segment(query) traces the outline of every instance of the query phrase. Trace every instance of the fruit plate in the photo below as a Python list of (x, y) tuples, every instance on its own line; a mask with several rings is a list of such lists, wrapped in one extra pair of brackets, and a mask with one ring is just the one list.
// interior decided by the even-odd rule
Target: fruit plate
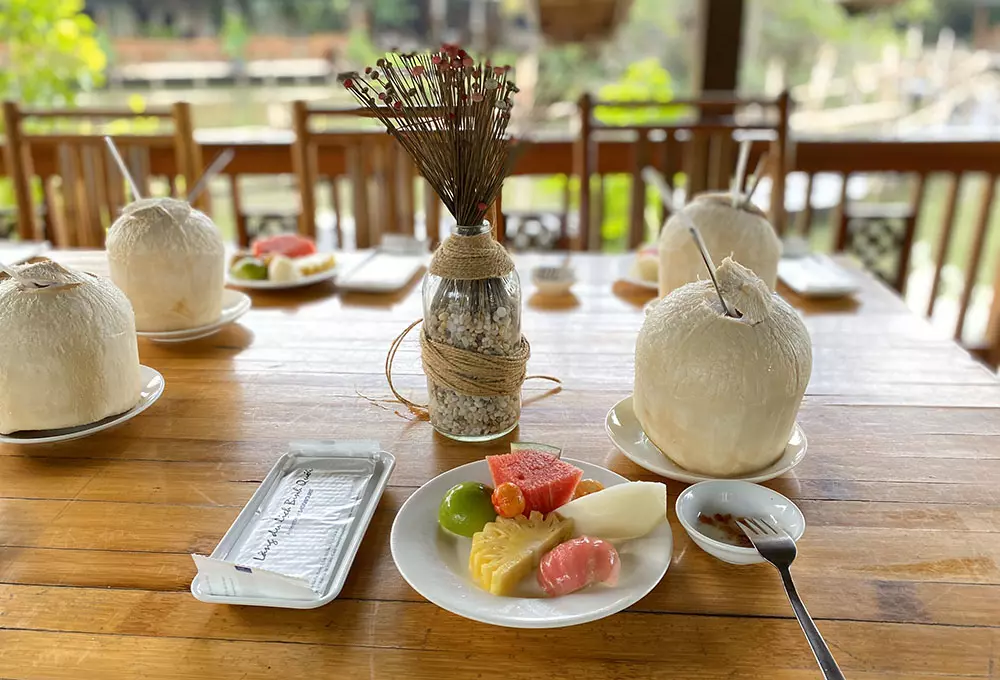
[(251, 307), (252, 303), (250, 297), (238, 291), (226, 289), (223, 293), (222, 306), (222, 312), (219, 319), (214, 323), (194, 328), (172, 331), (150, 332), (139, 331), (137, 335), (156, 342), (167, 343), (175, 343), (186, 342), (210, 336), (242, 317)]
[(276, 291), (298, 289), (333, 279), (338, 275), (338, 266), (329, 269), (291, 281), (278, 282), (269, 280), (256, 280), (236, 278), (227, 273), (226, 285), (233, 287), (249, 290), (269, 290)]
[[(475, 585), (468, 575), (468, 560), (472, 540), (447, 534), (437, 523), (438, 509), (442, 498), (449, 489), (460, 482), (470, 481), (493, 485), (486, 460), (480, 460), (445, 472), (422, 486), (403, 504), (392, 526), (390, 541), (392, 555), (398, 571), (414, 590), (437, 606), (469, 619), (494, 625), (516, 628), (555, 628), (580, 624), (600, 619), (629, 607), (650, 592), (663, 577), (670, 563), (672, 552), (672, 536), (669, 524), (665, 521), (644, 537), (626, 542), (618, 546), (622, 562), (620, 577), (616, 586), (595, 585), (571, 594), (553, 598), (545, 597), (533, 578), (524, 579), (514, 597), (495, 596)], [(628, 482), (626, 478), (596, 465), (563, 458), (583, 470), (585, 478), (594, 479), (608, 487)]]
[(140, 376), (142, 384), (139, 402), (132, 408), (124, 413), (112, 416), (90, 424), (69, 428), (17, 432), (0, 436), (0, 443), (24, 445), (56, 443), (79, 439), (119, 425), (135, 417), (151, 406), (162, 395), (165, 385), (162, 375), (154, 369), (140, 364)]
[(607, 414), (605, 428), (608, 435), (617, 448), (631, 461), (649, 471), (667, 478), (690, 483), (720, 479), (731, 479), (757, 483), (773, 479), (788, 472), (802, 461), (807, 451), (807, 439), (800, 425), (796, 423), (782, 456), (770, 466), (756, 472), (734, 477), (722, 478), (699, 474), (682, 468), (666, 456), (646, 436), (634, 413), (631, 395), (616, 404)]

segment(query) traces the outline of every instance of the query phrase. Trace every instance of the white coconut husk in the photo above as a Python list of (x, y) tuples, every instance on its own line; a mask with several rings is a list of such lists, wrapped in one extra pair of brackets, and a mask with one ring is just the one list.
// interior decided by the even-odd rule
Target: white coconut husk
[(634, 411), (646, 435), (666, 456), (682, 467), (697, 473), (722, 477), (738, 475), (762, 469), (781, 456), (790, 436), (812, 370), (811, 338), (798, 314), (748, 269), (727, 257), (715, 272), (722, 295), (740, 313), (740, 318), (727, 317), (711, 281), (700, 281), (679, 287), (650, 308), (636, 342)]
[(128, 298), (108, 280), (66, 268), (45, 258), (35, 258), (22, 265), (11, 267), (12, 276), (0, 273), (0, 393), (0, 433), (28, 430), (45, 430), (83, 425), (129, 410), (140, 398), (141, 384), (134, 318)]
[(224, 245), (216, 227), (209, 217), (185, 201), (169, 198), (141, 199), (127, 206), (109, 230), (106, 242), (112, 279), (128, 296), (135, 308), (137, 330), (149, 332), (182, 330), (214, 323), (221, 314), (225, 274)]
[(733, 195), (726, 193), (706, 193), (698, 196), (667, 221), (661, 232), (659, 240), (659, 294), (663, 296), (688, 283), (707, 278), (700, 254), (689, 233), (689, 222), (698, 227), (709, 251), (717, 257), (729, 256), (754, 272), (773, 292), (777, 282), (777, 268), (781, 253), (781, 242), (763, 211), (742, 197), (733, 208)]

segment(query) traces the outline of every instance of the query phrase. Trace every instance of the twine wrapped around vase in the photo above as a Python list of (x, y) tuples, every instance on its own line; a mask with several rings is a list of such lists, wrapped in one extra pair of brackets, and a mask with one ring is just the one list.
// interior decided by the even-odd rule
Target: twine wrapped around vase
[[(448, 337), (440, 332), (429, 332), (427, 323), (421, 332), (421, 360), (431, 398), (428, 406), (416, 404), (402, 396), (393, 385), (391, 371), (394, 356), (407, 334), (424, 320), (418, 320), (408, 326), (392, 343), (386, 361), (386, 375), (394, 396), (418, 416), (429, 417), (436, 429), (453, 436), (480, 436), (499, 435), (516, 425), (520, 412), (520, 389), (526, 377), (526, 365), (530, 355), (530, 345), (523, 335), (518, 335), (500, 351), (493, 346), (485, 353), (482, 348), (455, 346), (482, 332), (482, 325), (467, 330), (468, 336)], [(429, 268), (430, 275), (440, 277), (443, 285), (456, 286), (463, 290), (491, 290), (489, 279), (497, 279), (499, 288), (515, 268), (505, 248), (486, 232), (473, 235), (451, 235), (435, 252)], [(428, 310), (427, 321), (445, 325), (448, 314), (442, 311), (439, 318), (433, 310)], [(455, 432), (467, 418), (477, 421), (468, 428), (483, 430), (472, 432)], [(495, 313), (501, 323), (508, 314), (519, 314), (519, 310), (510, 310), (503, 306)], [(490, 408), (505, 410), (492, 420), (487, 412)], [(481, 299), (478, 304), (486, 307), (486, 318), (490, 320), (493, 310)], [(547, 376), (530, 376), (558, 382), (558, 379)], [(463, 414), (463, 408), (477, 413)], [(470, 309), (482, 310), (471, 303)], [(515, 302), (520, 307), (520, 295)]]

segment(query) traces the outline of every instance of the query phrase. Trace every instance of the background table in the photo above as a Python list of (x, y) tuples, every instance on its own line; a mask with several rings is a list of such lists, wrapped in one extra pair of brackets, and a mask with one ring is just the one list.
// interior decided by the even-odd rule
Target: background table
[[(399, 330), (421, 314), (417, 283), (398, 296), (339, 295), (324, 285), (289, 294), (254, 294), (254, 309), (236, 326), (193, 344), (166, 346), (140, 341), (141, 360), (164, 373), (167, 392), (153, 408), (126, 425), (91, 438), (52, 447), (0, 447), (0, 678), (492, 678), (729, 678), (810, 679), (820, 677), (772, 568), (718, 563), (688, 541), (671, 508), (682, 485), (670, 482), (670, 519), (676, 541), (672, 566), (658, 588), (628, 611), (595, 623), (553, 631), (515, 631), (468, 622), (421, 599), (397, 574), (388, 551), (389, 528), (400, 505), (415, 488), (441, 471), (507, 448), (508, 439), (475, 447), (446, 440), (393, 404), (368, 401), (389, 395), (383, 374), (384, 353)], [(800, 418), (809, 439), (809, 455), (798, 469), (768, 485), (797, 500), (809, 523), (794, 570), (800, 592), (850, 679), (1000, 678), (1000, 383), (949, 341), (940, 338), (886, 289), (866, 278), (858, 302), (802, 306), (814, 344), (814, 372)], [(189, 552), (210, 553), (275, 459), (292, 438), (378, 438), (399, 462), (339, 600), (311, 612), (200, 604), (187, 591), (194, 572)], [(549, 309), (527, 289), (523, 327), (534, 348), (529, 371), (563, 377), (564, 389), (551, 395), (545, 383), (527, 385), (519, 439), (559, 444), (570, 454), (637, 479), (656, 479), (618, 454), (604, 433), (605, 412), (631, 390), (634, 341), (647, 297), (614, 281), (621, 261), (609, 256), (578, 256), (576, 299)], [(424, 388), (414, 339), (401, 350), (396, 372), (401, 386), (417, 395)], [(103, 272), (103, 254), (55, 253), (54, 258)], [(521, 258), (522, 275), (538, 259)]]

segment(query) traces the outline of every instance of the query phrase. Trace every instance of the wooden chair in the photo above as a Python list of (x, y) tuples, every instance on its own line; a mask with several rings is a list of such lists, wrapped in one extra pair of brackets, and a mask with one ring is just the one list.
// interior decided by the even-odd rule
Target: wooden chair
[[(25, 240), (48, 240), (58, 247), (103, 247), (105, 231), (126, 202), (125, 181), (106, 148), (102, 136), (112, 134), (141, 191), (149, 195), (150, 167), (170, 165), (168, 180), (173, 194), (176, 190), (175, 176), (183, 177), (185, 187), (191, 187), (203, 169), (200, 149), (194, 141), (190, 105), (176, 102), (170, 109), (149, 110), (139, 114), (129, 110), (98, 109), (36, 110), (20, 109), (15, 102), (4, 102), (2, 111), (6, 130), (5, 165), (13, 184), (18, 214), (18, 235)], [(162, 134), (155, 123), (155, 134), (113, 134), (124, 122), (139, 131), (150, 121), (172, 121), (173, 131)], [(36, 178), (40, 181), (44, 203), (43, 220), (36, 219), (33, 183)], [(206, 191), (195, 203), (200, 209), (209, 210)], [(163, 155), (171, 157), (172, 163), (164, 163)]]
[[(653, 166), (663, 173), (672, 190), (677, 174), (683, 174), (685, 191), (688, 197), (707, 190), (728, 190), (735, 167), (739, 137), (753, 139), (748, 175), (763, 151), (769, 151), (768, 167), (772, 182), (770, 219), (779, 233), (783, 232), (786, 217), (784, 207), (785, 174), (790, 166), (788, 128), (790, 99), (786, 91), (776, 99), (742, 99), (729, 95), (668, 102), (622, 102), (598, 101), (586, 93), (579, 101), (581, 128), (573, 153), (574, 174), (580, 178), (580, 225), (576, 248), (599, 251), (602, 246), (601, 228), (603, 191), (600, 186), (595, 200), (594, 183), (603, 184), (600, 144), (602, 140), (623, 139), (631, 142), (628, 163), (631, 177), (630, 204), (628, 224), (628, 248), (638, 247), (644, 239), (646, 186), (641, 174), (644, 167)], [(594, 111), (602, 107), (643, 111), (655, 118), (657, 109), (669, 108), (689, 115), (678, 120), (622, 125), (601, 123)]]
[[(392, 136), (376, 128), (365, 130), (324, 131), (314, 129), (313, 122), (319, 118), (333, 119), (340, 118), (366, 119), (364, 110), (357, 108), (309, 108), (305, 101), (293, 102), (292, 117), (295, 140), (292, 147), (292, 161), (301, 201), (298, 219), (299, 233), (316, 238), (316, 187), (321, 177), (329, 177), (334, 215), (334, 231), (337, 247), (343, 248), (345, 243), (343, 203), (340, 194), (341, 179), (349, 181), (355, 246), (360, 249), (377, 245), (383, 233), (413, 234), (415, 222), (414, 189), (415, 170), (405, 152)], [(436, 196), (428, 186), (424, 193), (435, 205), (427, 210), (428, 224), (437, 224), (440, 215)]]
[[(354, 223), (355, 246), (360, 249), (378, 245), (381, 235), (387, 233), (414, 234), (416, 219), (414, 181), (418, 176), (415, 166), (401, 145), (379, 126), (364, 130), (315, 130), (312, 122), (319, 118), (369, 120), (371, 113), (362, 108), (311, 108), (302, 100), (293, 104), (292, 119), (295, 140), (292, 147), (292, 165), (297, 181), (301, 204), (298, 216), (298, 231), (304, 235), (316, 238), (316, 188), (322, 177), (329, 179), (334, 215), (334, 235), (338, 249), (346, 246), (343, 225), (344, 206), (340, 193), (341, 180), (349, 182), (350, 200)], [(434, 190), (421, 177), (427, 238), (433, 246), (438, 240), (442, 205)], [(505, 226), (499, 197), (487, 216), (493, 226), (495, 237), (502, 238)], [(241, 233), (241, 239), (249, 240), (255, 235)]]

